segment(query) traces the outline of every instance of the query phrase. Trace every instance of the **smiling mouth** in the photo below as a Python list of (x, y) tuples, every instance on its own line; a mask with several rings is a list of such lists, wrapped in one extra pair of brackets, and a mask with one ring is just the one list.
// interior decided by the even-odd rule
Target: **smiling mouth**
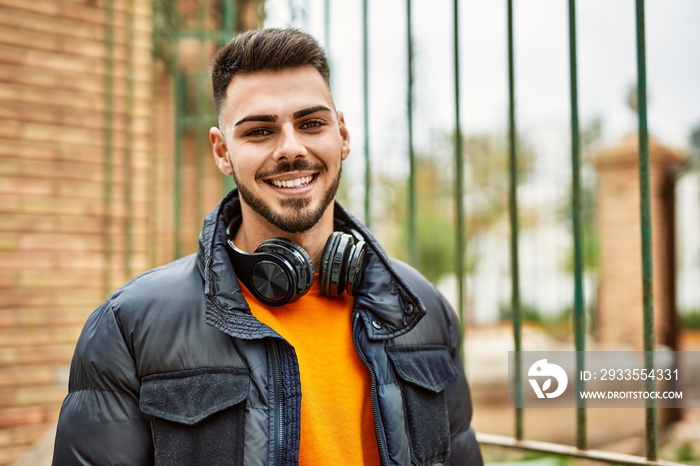
[(297, 188), (306, 186), (310, 184), (314, 179), (316, 175), (310, 175), (288, 180), (267, 180), (268, 183), (275, 187), (280, 188)]

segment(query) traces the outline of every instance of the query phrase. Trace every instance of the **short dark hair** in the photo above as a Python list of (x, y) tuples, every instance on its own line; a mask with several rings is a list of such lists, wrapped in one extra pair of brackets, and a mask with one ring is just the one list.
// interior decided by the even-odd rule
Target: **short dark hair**
[(264, 71), (276, 71), (310, 65), (315, 67), (330, 87), (330, 73), (326, 53), (313, 36), (298, 29), (290, 28), (268, 28), (248, 31), (237, 36), (227, 44), (218, 50), (214, 58), (212, 73), (212, 81), (213, 93), (216, 109), (219, 114), (226, 95), (227, 88), (236, 73), (250, 73)]

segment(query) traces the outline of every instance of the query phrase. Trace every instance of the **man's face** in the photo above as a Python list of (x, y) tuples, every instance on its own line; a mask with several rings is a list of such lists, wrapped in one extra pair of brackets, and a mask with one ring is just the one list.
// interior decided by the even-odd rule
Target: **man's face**
[(281, 230), (292, 233), (303, 232), (315, 225), (333, 200), (339, 183), (342, 162), (349, 153), (349, 138), (342, 115), (335, 111), (330, 90), (321, 75), (311, 66), (276, 71), (235, 75), (228, 87), (227, 97), (220, 114), (221, 130), (211, 129), (210, 136), (217, 164), (223, 173), (234, 176), (242, 201), (256, 213)]

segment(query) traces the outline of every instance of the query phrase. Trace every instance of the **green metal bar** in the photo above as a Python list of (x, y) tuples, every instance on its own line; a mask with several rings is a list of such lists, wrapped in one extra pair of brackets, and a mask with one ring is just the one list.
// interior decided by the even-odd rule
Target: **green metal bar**
[(126, 276), (130, 278), (132, 276), (133, 234), (133, 220), (132, 216), (133, 208), (133, 175), (134, 173), (132, 161), (134, 156), (133, 151), (134, 146), (133, 141), (134, 137), (133, 126), (134, 88), (134, 0), (128, 0), (127, 5), (127, 36), (126, 43), (127, 51), (126, 55), (127, 73), (125, 124), (126, 150), (124, 158), (124, 165), (125, 181), (124, 185), (125, 219), (125, 229), (123, 265)]
[[(464, 171), (461, 122), (461, 104), (460, 73), (459, 0), (453, 0), (453, 40), (454, 92), (455, 103), (454, 108), (455, 115), (454, 146), (455, 170), (455, 190), (456, 228), (456, 273), (458, 286), (457, 305), (459, 318), (464, 332), (465, 324), (465, 283), (465, 255), (466, 251), (464, 199)], [(464, 358), (464, 343), (461, 350)]]
[[(221, 43), (226, 43), (231, 40), (235, 32), (236, 7), (231, 3), (236, 0), (221, 0), (223, 21), (222, 25), (223, 29)], [(222, 189), (224, 194), (235, 188), (235, 183), (232, 176), (228, 176), (223, 174), (221, 175), (222, 185)]]
[[(157, 221), (156, 223), (157, 214), (156, 201), (157, 197), (156, 182), (157, 184), (156, 165), (156, 148), (155, 144), (152, 140), (148, 156), (148, 186), (147, 190), (148, 202), (148, 219), (147, 238), (148, 260), (149, 267), (154, 267), (156, 263), (157, 251), (156, 235)], [(151, 42), (153, 45), (152, 52), (151, 81), (151, 105), (155, 104), (155, 96), (158, 95), (157, 89), (160, 84), (158, 81), (159, 76), (155, 63), (159, 58), (157, 39), (160, 33), (159, 19), (162, 13), (160, 0), (155, 0), (152, 4), (152, 31)], [(151, 119), (151, 129), (155, 129), (155, 118), (152, 114)]]
[(184, 77), (179, 67), (179, 61), (175, 54), (173, 72), (175, 111), (175, 152), (173, 186), (173, 224), (174, 246), (173, 254), (175, 259), (179, 258), (182, 254), (182, 249), (180, 235), (180, 229), (182, 213), (182, 188), (183, 142), (184, 130), (181, 116), (184, 112)]
[[(199, 117), (208, 113), (207, 102), (208, 74), (205, 60), (206, 54), (205, 40), (200, 41), (200, 51), (198, 59), (198, 70), (203, 70), (195, 72), (195, 90), (196, 94), (194, 109), (195, 115), (198, 117), (194, 129), (196, 163), (195, 192), (194, 198), (195, 206), (194, 231), (198, 231), (204, 218), (203, 197), (203, 186), (205, 175), (205, 133), (207, 135), (206, 120)], [(198, 26), (205, 31), (206, 25), (207, 5), (201, 2), (198, 6)]]
[(407, 22), (406, 35), (407, 45), (407, 91), (408, 145), (409, 164), (408, 225), (409, 257), (412, 264), (417, 264), (418, 257), (417, 252), (416, 229), (416, 178), (413, 125), (413, 115), (414, 103), (413, 99), (414, 81), (413, 47), (412, 16), (412, 0), (406, 0)]
[[(637, 65), (637, 84), (638, 130), (639, 151), (638, 155), (641, 214), (642, 277), (643, 285), (643, 308), (645, 367), (649, 369), (654, 369), (654, 351), (655, 341), (653, 287), (652, 242), (649, 147), (648, 142), (646, 73), (645, 17), (644, 0), (636, 0)], [(657, 412), (655, 400), (649, 399), (646, 404), (646, 451), (648, 460), (656, 460), (658, 456)], [(645, 382), (645, 390), (650, 391), (655, 391), (655, 380), (648, 378)]]
[(161, 35), (161, 31), (159, 22), (160, 14), (160, 0), (153, 0), (151, 7), (151, 13), (152, 15), (151, 20), (152, 24), (151, 37), (151, 42), (153, 45), (151, 52), (152, 60), (155, 61), (158, 57), (158, 47), (156, 46), (157, 38)]
[[(569, 47), (570, 71), (571, 123), (572, 192), (572, 214), (574, 261), (574, 309), (573, 324), (575, 335), (576, 360), (577, 374), (585, 369), (585, 333), (586, 325), (583, 283), (583, 261), (581, 207), (580, 154), (577, 71), (576, 18), (576, 0), (569, 0)], [(579, 397), (577, 399), (576, 418), (577, 440), (576, 444), (579, 449), (585, 449), (587, 445), (585, 400)], [(585, 383), (579, 376), (576, 380), (576, 389), (579, 393), (584, 390)]]
[(232, 5), (233, 0), (221, 0), (222, 14), (222, 27), (221, 36), (218, 41), (224, 44), (231, 40), (235, 30), (236, 10), (234, 5)]
[(369, 15), (368, 0), (363, 0), (362, 40), (363, 50), (362, 48), (363, 72), (362, 76), (363, 86), (363, 109), (364, 153), (365, 170), (364, 179), (364, 220), (367, 227), (371, 228), (371, 168), (370, 147), (369, 100)]
[(512, 290), (511, 303), (513, 322), (515, 358), (514, 371), (516, 406), (515, 433), (518, 440), (523, 439), (523, 423), (522, 362), (520, 358), (522, 333), (522, 322), (520, 300), (518, 239), (519, 234), (518, 219), (517, 190), (517, 174), (518, 170), (516, 141), (517, 135), (515, 112), (514, 46), (513, 19), (513, 0), (507, 0), (508, 57), (509, 125), (508, 129), (509, 145), (509, 216), (511, 233), (510, 242), (511, 280)]
[(113, 111), (114, 87), (114, 0), (108, 0), (105, 9), (107, 27), (105, 29), (105, 44), (107, 48), (105, 58), (105, 107), (104, 116), (103, 179), (103, 243), (104, 257), (103, 278), (103, 295), (109, 294), (112, 284), (112, 243), (111, 239), (113, 174), (112, 170), (113, 158), (113, 122), (112, 115)]
[(254, 0), (258, 13), (262, 12), (263, 14), (257, 14), (256, 19), (254, 27), (256, 29), (262, 28), (264, 25), (265, 15), (264, 17), (264, 8), (265, 0)]
[[(211, 31), (187, 28), (179, 28), (178, 31), (179, 38), (187, 38), (201, 40), (210, 40), (218, 42), (227, 42), (233, 37), (227, 36), (224, 32), (218, 31)], [(163, 36), (167, 39), (172, 34), (168, 31), (160, 31), (156, 37)]]

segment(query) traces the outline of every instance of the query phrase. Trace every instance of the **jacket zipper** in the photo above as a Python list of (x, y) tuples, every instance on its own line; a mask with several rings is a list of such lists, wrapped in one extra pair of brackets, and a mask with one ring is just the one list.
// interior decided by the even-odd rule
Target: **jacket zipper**
[(278, 465), (282, 465), (282, 452), (284, 444), (283, 407), (283, 398), (282, 375), (279, 352), (279, 345), (276, 341), (272, 341), (271, 345), (272, 353), (273, 376), (274, 408), (274, 422), (276, 427), (275, 431), (276, 433), (273, 464)]
[(371, 398), (373, 414), (373, 418), (375, 427), (375, 435), (376, 437), (380, 455), (380, 465), (389, 465), (387, 448), (385, 444), (382, 440), (382, 429), (379, 423), (380, 416), (378, 402), (376, 375), (374, 370), (369, 363), (366, 357), (359, 347), (357, 336), (357, 327), (360, 315), (357, 311), (354, 316), (352, 328), (353, 342), (355, 349), (360, 358), (369, 371), (371, 379)]

